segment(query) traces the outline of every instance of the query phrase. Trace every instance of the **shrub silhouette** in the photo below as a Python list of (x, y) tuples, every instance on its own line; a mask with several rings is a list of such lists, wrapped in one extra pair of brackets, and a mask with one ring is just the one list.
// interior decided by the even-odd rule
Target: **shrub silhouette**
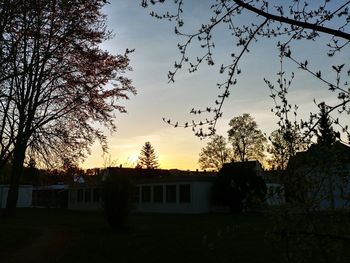
[(131, 180), (128, 176), (117, 174), (108, 177), (103, 183), (102, 186), (102, 190), (103, 208), (109, 224), (113, 228), (119, 228), (125, 224), (126, 218), (130, 210), (135, 187)]
[(266, 195), (266, 185), (263, 179), (257, 176), (255, 172), (251, 169), (246, 167), (229, 164), (224, 164), (223, 168), (219, 172), (213, 187), (213, 193), (214, 203), (218, 205), (230, 206), (230, 212), (238, 212), (240, 213), (248, 209), (253, 208), (263, 203)]

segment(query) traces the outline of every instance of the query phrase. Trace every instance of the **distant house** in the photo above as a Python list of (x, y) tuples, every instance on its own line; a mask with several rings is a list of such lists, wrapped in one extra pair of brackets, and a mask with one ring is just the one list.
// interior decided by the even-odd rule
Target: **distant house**
[[(115, 167), (116, 168), (108, 168), (100, 179), (102, 180), (104, 176), (123, 175), (130, 177), (136, 186), (136, 192), (134, 198), (133, 212), (161, 213), (171, 213), (194, 214), (208, 213), (212, 211), (219, 211), (223, 210), (212, 206), (212, 187), (216, 177), (216, 173), (203, 171), (186, 171), (174, 169), (170, 170), (158, 169), (140, 169)], [(102, 209), (100, 181), (90, 179), (74, 183), (69, 189), (68, 208), (74, 210), (97, 210)], [(259, 162), (255, 161), (244, 162), (260, 176), (264, 179), (264, 172)], [(279, 196), (267, 197), (267, 204), (272, 205), (277, 205), (284, 202), (284, 197)], [(280, 184), (270, 182), (266, 184), (268, 189), (281, 187)], [(243, 165), (238, 162), (231, 165)]]
[(171, 213), (194, 214), (209, 213), (211, 210), (211, 190), (214, 178), (216, 177), (210, 176), (173, 176), (175, 177), (155, 178), (152, 180), (142, 179), (144, 180), (138, 179), (136, 182), (136, 188), (135, 205), (134, 210), (137, 212), (164, 213)]
[(262, 178), (266, 178), (265, 177), (264, 171), (260, 162), (256, 160), (250, 160), (252, 161), (237, 162), (233, 162), (228, 164), (232, 169), (239, 168), (245, 168), (250, 169), (255, 172), (256, 175)]
[(97, 174), (93, 176), (82, 176), (84, 175), (75, 176), (73, 183), (69, 186), (68, 197), (68, 209), (75, 210), (101, 210), (102, 208), (101, 188), (102, 176)]
[[(113, 176), (113, 174), (121, 174), (131, 177), (136, 186), (136, 193), (134, 199), (133, 212), (164, 213), (176, 213), (193, 214), (206, 213), (210, 212), (211, 206), (211, 189), (213, 180), (215, 180), (214, 173), (207, 172), (172, 170), (153, 169), (151, 170), (145, 169), (123, 168), (108, 168), (106, 176)], [(97, 184), (76, 184), (70, 188), (69, 197), (68, 208), (75, 210), (91, 210), (102, 209), (101, 200), (101, 190)]]
[(350, 208), (349, 204), (350, 198), (350, 146), (338, 141), (329, 147), (322, 146), (316, 144), (311, 146), (307, 151), (298, 153), (290, 160), (287, 169), (287, 176), (289, 176), (290, 181), (287, 187), (287, 200), (292, 201), (299, 202), (309, 209), (316, 210)]
[(280, 205), (285, 204), (286, 200), (285, 195), (285, 187), (282, 181), (284, 175), (284, 171), (280, 170), (271, 170), (267, 171), (264, 171), (264, 179), (267, 189), (267, 194), (266, 201), (268, 205), (272, 206), (276, 206)]
[[(20, 208), (31, 207), (32, 203), (32, 194), (33, 186), (31, 185), (20, 185), (19, 187), (18, 194), (17, 207)], [(9, 189), (9, 185), (0, 185), (0, 208), (5, 208), (6, 206), (7, 198)]]

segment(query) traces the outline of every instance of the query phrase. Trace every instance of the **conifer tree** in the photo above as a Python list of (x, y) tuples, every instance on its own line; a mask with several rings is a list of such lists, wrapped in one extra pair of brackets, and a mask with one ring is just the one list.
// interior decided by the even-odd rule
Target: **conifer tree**
[(145, 142), (145, 145), (142, 147), (141, 152), (138, 158), (138, 161), (136, 167), (137, 168), (155, 169), (159, 167), (158, 160), (157, 155), (156, 157), (155, 151), (150, 142)]
[(318, 145), (319, 144), (330, 146), (332, 143), (336, 141), (336, 133), (333, 129), (332, 126), (332, 122), (329, 117), (327, 108), (326, 104), (323, 102), (319, 104), (320, 111), (319, 116), (319, 118), (318, 131), (316, 132)]

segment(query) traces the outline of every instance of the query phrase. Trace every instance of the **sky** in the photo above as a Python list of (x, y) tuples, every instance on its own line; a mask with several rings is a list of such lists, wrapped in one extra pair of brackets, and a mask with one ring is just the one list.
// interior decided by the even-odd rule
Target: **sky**
[[(221, 63), (228, 63), (230, 52), (238, 51), (227, 30), (221, 26), (214, 34), (215, 41), (214, 58), (215, 65), (211, 67), (203, 64), (198, 72), (189, 74), (186, 68), (179, 71), (175, 78), (175, 83), (168, 83), (167, 72), (173, 69), (174, 62), (180, 58), (177, 45), (182, 39), (174, 34), (174, 23), (166, 20), (157, 20), (149, 15), (150, 9), (145, 9), (140, 6), (140, 1), (120, 0), (111, 0), (109, 5), (102, 10), (107, 16), (107, 26), (115, 35), (113, 39), (101, 44), (101, 48), (113, 54), (124, 53), (126, 48), (135, 50), (130, 56), (130, 66), (134, 69), (125, 76), (131, 78), (138, 93), (127, 101), (120, 101), (126, 108), (127, 114), (116, 113), (117, 132), (111, 134), (107, 131), (110, 158), (114, 165), (134, 166), (141, 149), (146, 141), (150, 141), (159, 159), (160, 168), (171, 169), (195, 170), (199, 168), (198, 159), (201, 148), (205, 146), (209, 139), (199, 140), (190, 129), (174, 128), (161, 121), (163, 117), (182, 123), (193, 120), (189, 113), (192, 108), (205, 108), (213, 104), (218, 94), (216, 83), (223, 81), (225, 76), (218, 73)], [(231, 91), (231, 95), (224, 105), (223, 114), (217, 125), (217, 133), (226, 137), (229, 120), (244, 113), (250, 113), (255, 119), (260, 129), (268, 135), (277, 128), (277, 118), (270, 112), (273, 105), (269, 90), (263, 80), (265, 77), (275, 83), (279, 66), (278, 53), (275, 40), (264, 40), (253, 44), (250, 53), (246, 55), (241, 64), (242, 73), (238, 78), (238, 83)], [(290, 103), (299, 105), (299, 117), (305, 117), (311, 112), (317, 112), (317, 108), (313, 101), (335, 101), (336, 96), (328, 92), (327, 87), (305, 72), (298, 69), (290, 62), (286, 67), (287, 76), (295, 71), (295, 78), (289, 95)], [(334, 64), (349, 62), (350, 56), (349, 48), (337, 56), (330, 58), (326, 56), (325, 41), (330, 38), (326, 36), (319, 41), (306, 43), (300, 42), (295, 45), (293, 51), (298, 58), (307, 59), (334, 81), (335, 77), (329, 68)], [(193, 32), (200, 25), (210, 19), (209, 5), (211, 1), (204, 0), (185, 1), (185, 32)], [(82, 168), (104, 167), (107, 162), (99, 145), (94, 144), (90, 155), (82, 164)], [(189, 51), (194, 57), (202, 51), (195, 43)], [(347, 123), (349, 118), (342, 116)]]

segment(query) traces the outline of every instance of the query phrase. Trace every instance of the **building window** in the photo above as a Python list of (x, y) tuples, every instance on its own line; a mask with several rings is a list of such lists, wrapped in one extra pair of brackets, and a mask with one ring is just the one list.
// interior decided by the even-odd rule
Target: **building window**
[(169, 203), (176, 203), (176, 185), (166, 185), (166, 202)]
[(83, 202), (83, 196), (84, 194), (83, 189), (78, 189), (77, 192), (77, 200), (78, 204), (79, 202)]
[(86, 203), (92, 202), (91, 201), (91, 189), (85, 189), (85, 199), (84, 199)]
[(100, 189), (98, 188), (94, 188), (93, 191), (93, 202), (97, 203), (100, 202)]
[(151, 202), (151, 186), (142, 186), (142, 202), (147, 203)]
[(163, 203), (163, 185), (157, 185), (153, 187), (153, 201), (156, 203)]
[(190, 203), (191, 201), (191, 185), (189, 184), (180, 184), (179, 187), (179, 202), (182, 203)]
[(139, 203), (140, 197), (140, 188), (138, 185), (135, 189), (134, 197), (134, 201), (135, 203)]

